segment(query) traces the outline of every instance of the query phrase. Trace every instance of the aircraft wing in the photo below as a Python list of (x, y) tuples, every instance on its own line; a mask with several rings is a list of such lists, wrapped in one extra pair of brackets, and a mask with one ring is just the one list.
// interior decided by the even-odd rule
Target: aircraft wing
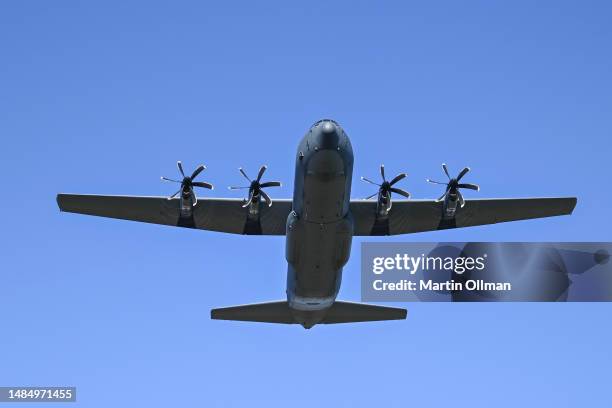
[(180, 199), (169, 200), (165, 197), (127, 196), (64, 194), (58, 194), (57, 199), (58, 205), (61, 211), (165, 225), (191, 228), (238, 234), (259, 235), (285, 235), (286, 223), (287, 218), (292, 208), (292, 200), (274, 200), (272, 207), (261, 204), (259, 221), (254, 223), (247, 220), (248, 210), (242, 207), (243, 199), (209, 198), (198, 198), (198, 203), (193, 209), (191, 218), (180, 217)]
[[(285, 235), (286, 220), (292, 208), (292, 202), (288, 199), (280, 199), (274, 200), (272, 207), (261, 205), (259, 221), (254, 224), (248, 220), (247, 209), (242, 208), (243, 200), (222, 198), (200, 198), (193, 210), (192, 218), (180, 218), (179, 199), (169, 200), (165, 197), (92, 195), (70, 194), (58, 194), (57, 201), (61, 211), (166, 225), (238, 234), (257, 235)], [(516, 199), (488, 199), (466, 200), (464, 208), (458, 208), (454, 219), (447, 220), (442, 218), (442, 203), (431, 200), (395, 200), (387, 220), (376, 220), (376, 201), (351, 200), (350, 207), (355, 223), (354, 235), (360, 236), (381, 235), (395, 235), (454, 228), (458, 228), (527, 219), (571, 214), (576, 204), (576, 198), (520, 198)]]
[(457, 208), (454, 219), (442, 219), (442, 207), (443, 203), (432, 200), (394, 200), (387, 220), (376, 220), (376, 201), (356, 200), (351, 200), (350, 209), (354, 217), (355, 227), (354, 235), (360, 236), (381, 235), (395, 235), (454, 228), (458, 228), (520, 220), (565, 215), (571, 214), (578, 200), (573, 197), (566, 198), (527, 198), (483, 199), (465, 200), (464, 208)]

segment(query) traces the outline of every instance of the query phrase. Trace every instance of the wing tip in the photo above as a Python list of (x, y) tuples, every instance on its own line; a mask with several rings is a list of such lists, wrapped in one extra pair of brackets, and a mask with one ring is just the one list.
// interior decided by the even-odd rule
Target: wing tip
[(59, 193), (56, 196), (56, 201), (60, 212), (64, 212), (63, 203), (65, 195), (66, 194)]
[(577, 197), (570, 197), (569, 200), (570, 203), (569, 214), (572, 214), (577, 204)]
[(72, 212), (70, 208), (71, 200), (75, 198), (79, 195), (64, 193), (58, 193), (56, 196), (56, 201), (59, 208), (60, 212)]
[(577, 197), (564, 197), (566, 198), (561, 198), (565, 203), (566, 204), (563, 209), (560, 215), (571, 215), (573, 212), (577, 204)]

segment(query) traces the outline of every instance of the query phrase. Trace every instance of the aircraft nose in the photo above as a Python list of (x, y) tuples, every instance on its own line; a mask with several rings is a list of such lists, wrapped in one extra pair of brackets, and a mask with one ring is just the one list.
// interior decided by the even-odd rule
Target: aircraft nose
[(322, 133), (327, 135), (332, 134), (333, 134), (336, 132), (336, 128), (335, 124), (329, 121), (325, 121), (322, 125)]
[(317, 143), (320, 149), (336, 149), (339, 143), (340, 133), (336, 124), (332, 121), (328, 120), (325, 120), (318, 124), (319, 133), (318, 131)]

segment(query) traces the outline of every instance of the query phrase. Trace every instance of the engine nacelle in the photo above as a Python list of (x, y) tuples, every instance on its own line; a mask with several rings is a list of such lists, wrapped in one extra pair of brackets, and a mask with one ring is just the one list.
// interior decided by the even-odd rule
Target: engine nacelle
[(390, 196), (385, 194), (379, 193), (378, 197), (377, 206), (377, 214), (378, 218), (383, 218), (387, 217), (392, 206), (392, 200)]
[(458, 195), (450, 193), (452, 194), (447, 194), (443, 202), (443, 218), (447, 219), (451, 219), (455, 217), (457, 209), (459, 205)]
[(193, 210), (194, 199), (193, 195), (192, 190), (188, 190), (182, 189), (180, 197), (180, 214), (181, 218), (191, 218)]

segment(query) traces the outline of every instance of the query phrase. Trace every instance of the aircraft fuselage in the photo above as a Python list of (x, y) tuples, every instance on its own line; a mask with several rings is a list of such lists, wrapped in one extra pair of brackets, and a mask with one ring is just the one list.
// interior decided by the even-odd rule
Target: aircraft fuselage
[(296, 320), (304, 326), (309, 327), (319, 322), (336, 299), (340, 286), (343, 267), (349, 259), (353, 233), (353, 222), (349, 209), (353, 162), (353, 153), (350, 141), (344, 131), (335, 121), (323, 120), (314, 124), (302, 139), (297, 149), (293, 203), (293, 210), (288, 217), (286, 235), (286, 258), (288, 263), (287, 294), (288, 303)]

